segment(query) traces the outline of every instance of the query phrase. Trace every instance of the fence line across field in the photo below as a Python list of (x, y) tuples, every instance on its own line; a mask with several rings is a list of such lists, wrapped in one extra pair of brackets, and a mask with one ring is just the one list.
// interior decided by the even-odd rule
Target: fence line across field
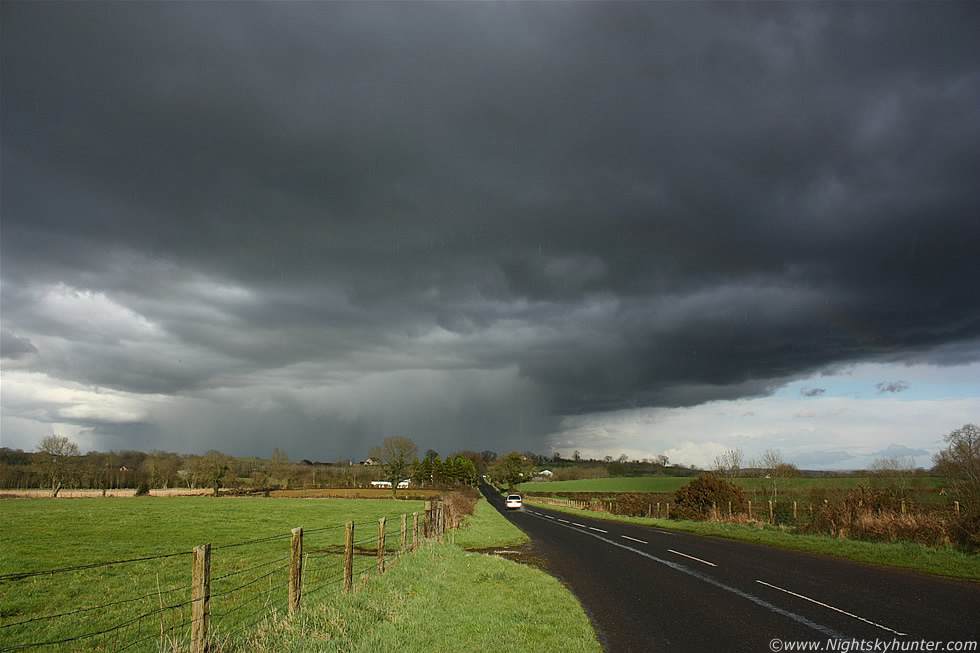
[[(720, 521), (744, 516), (751, 520), (767, 522), (773, 524), (794, 524), (806, 521), (812, 521), (821, 510), (830, 506), (830, 501), (813, 502), (758, 500), (747, 500), (744, 509), (735, 508), (730, 501), (723, 505), (713, 504), (708, 516), (711, 520)], [(671, 503), (666, 501), (662, 502), (650, 502), (643, 513), (637, 514), (616, 511), (616, 500), (593, 498), (586, 500), (550, 496), (528, 495), (527, 499), (547, 505), (567, 507), (595, 512), (654, 518), (671, 519)], [(911, 515), (921, 510), (921, 506), (916, 505), (912, 500), (901, 499), (898, 505), (901, 515)], [(952, 514), (957, 517), (960, 515), (960, 501), (952, 501)]]
[[(294, 614), (302, 609), (304, 597), (332, 588), (351, 593), (356, 575), (384, 574), (388, 561), (417, 548), (422, 540), (442, 540), (445, 526), (444, 501), (426, 502), (423, 515), (415, 512), (390, 525), (387, 519), (306, 529), (297, 526), (288, 533), (219, 546), (205, 543), (187, 551), (46, 570), (11, 573), (0, 576), (0, 591), (9, 596), (37, 591), (39, 579), (49, 582), (70, 573), (105, 573), (107, 569), (122, 569), (117, 580), (138, 577), (137, 571), (125, 572), (126, 565), (156, 563), (173, 564), (190, 556), (191, 567), (145, 570), (146, 575), (156, 575), (156, 591), (144, 590), (137, 596), (0, 623), (0, 651), (104, 646), (117, 650), (133, 650), (188, 647), (192, 653), (204, 653), (215, 640), (225, 641), (245, 635), (264, 619), (280, 612)], [(249, 549), (261, 560), (227, 557), (232, 551)], [(369, 566), (354, 565), (357, 557), (376, 559)], [(216, 575), (212, 563), (226, 567)], [(270, 549), (288, 539), (288, 547)], [(89, 625), (89, 631), (79, 634), (81, 624)], [(161, 587), (161, 574), (171, 586)], [(388, 532), (397, 524), (401, 533)], [(336, 541), (343, 532), (343, 542)]]

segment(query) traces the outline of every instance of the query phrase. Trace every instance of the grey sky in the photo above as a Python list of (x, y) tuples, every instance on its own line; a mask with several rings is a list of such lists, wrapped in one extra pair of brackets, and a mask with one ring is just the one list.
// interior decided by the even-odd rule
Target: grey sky
[[(544, 449), (563, 416), (768, 395), (787, 382), (862, 361), (959, 365), (980, 361), (980, 44), (980, 8), (972, 3), (4, 3), (2, 11), (0, 257), (4, 386), (25, 389), (3, 394), (4, 445), (27, 423), (83, 428), (93, 448), (205, 449), (265, 455), (282, 443), (293, 457), (359, 456), (385, 435), (409, 435), (424, 448)], [(32, 383), (110, 393), (119, 405), (101, 406), (92, 398), (67, 405), (25, 388)], [(882, 392), (898, 393), (897, 374), (881, 381)]]

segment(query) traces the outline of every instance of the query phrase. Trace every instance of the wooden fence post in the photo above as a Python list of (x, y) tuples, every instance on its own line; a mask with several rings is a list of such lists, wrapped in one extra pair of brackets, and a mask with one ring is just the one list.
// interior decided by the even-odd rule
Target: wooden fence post
[(302, 584), (303, 530), (301, 526), (291, 530), (290, 557), (289, 596), (289, 612), (292, 613), (299, 611), (301, 602)]
[(794, 524), (797, 520), (797, 510), (798, 506), (797, 505), (797, 501), (794, 500), (793, 505), (793, 518)]
[(751, 520), (752, 518), (752, 501), (748, 501), (748, 519)]
[(669, 519), (670, 517), (670, 504), (668, 501), (666, 504), (666, 516), (665, 514), (666, 519)]
[(384, 572), (385, 558), (386, 522), (386, 517), (380, 517), (378, 525), (377, 557), (378, 559), (378, 574), (382, 576)]
[(437, 505), (437, 524), (436, 524), (439, 542), (441, 543), (444, 541), (445, 519), (445, 508), (444, 501), (440, 500)]
[(429, 539), (431, 536), (432, 512), (432, 502), (427, 500), (424, 504), (423, 535), (424, 539)]
[(401, 518), (401, 543), (400, 550), (403, 554), (407, 549), (407, 515), (402, 513)]
[(210, 562), (211, 544), (207, 543), (193, 548), (192, 565), (192, 604), (191, 627), (191, 653), (206, 653), (208, 646), (208, 639), (210, 608)]
[(769, 510), (769, 520), (770, 524), (774, 523), (774, 510), (773, 501), (769, 500), (768, 504)]
[(960, 502), (958, 501), (954, 501), (954, 507), (955, 513), (958, 517), (960, 513)]
[(354, 521), (349, 521), (346, 525), (346, 529), (344, 561), (344, 591), (349, 593), (353, 587), (353, 557), (354, 535)]
[(728, 503), (728, 516), (731, 521), (732, 518), (732, 503), (730, 500)]
[(904, 498), (901, 501), (901, 512), (903, 515), (906, 514), (906, 502)]
[(412, 547), (412, 551), (414, 551), (418, 548), (419, 538), (419, 514), (417, 511), (413, 513), (413, 532)]
[(661, 509), (660, 506), (660, 502), (657, 502), (656, 507), (657, 513), (657, 517), (659, 520), (660, 516)]

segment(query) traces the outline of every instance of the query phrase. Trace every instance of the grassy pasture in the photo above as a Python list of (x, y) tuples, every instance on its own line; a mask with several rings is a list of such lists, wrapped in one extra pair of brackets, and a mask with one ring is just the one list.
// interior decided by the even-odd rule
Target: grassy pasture
[[(229, 635), (248, 626), (268, 610), (286, 606), (290, 528), (304, 527), (305, 585), (332, 590), (341, 571), (345, 521), (356, 521), (355, 539), (364, 553), (355, 561), (355, 573), (370, 573), (376, 566), (377, 519), (388, 518), (387, 549), (399, 547), (400, 515), (423, 511), (422, 501), (184, 497), (162, 498), (130, 498), (7, 500), (0, 504), (0, 532), (2, 536), (0, 576), (81, 567), (77, 570), (18, 579), (0, 578), (0, 640), (6, 647), (27, 642), (57, 641), (108, 629), (142, 615), (152, 614), (109, 633), (58, 645), (58, 650), (113, 649), (146, 637), (134, 650), (155, 649), (162, 633), (180, 641), (190, 607), (162, 609), (188, 601), (192, 550), (197, 544), (212, 543), (212, 603), (214, 631)], [(100, 606), (106, 607), (13, 626), (43, 615), (63, 614)], [(86, 568), (97, 563), (125, 560), (133, 562)], [(168, 557), (140, 560), (133, 559), (164, 555)]]
[[(0, 578), (0, 650), (31, 642), (51, 642), (103, 630), (139, 614), (189, 599), (191, 547), (212, 542), (212, 651), (414, 651), (457, 650), (462, 643), (477, 650), (523, 651), (544, 647), (575, 651), (601, 651), (587, 617), (570, 593), (544, 572), (493, 556), (467, 553), (464, 548), (489, 548), (521, 545), (529, 539), (482, 498), (462, 529), (447, 532), (447, 546), (429, 545), (391, 561), (385, 576), (377, 577), (375, 552), (378, 517), (388, 517), (387, 548), (394, 554), (400, 539), (400, 515), (423, 510), (421, 501), (205, 497), (161, 498), (129, 498), (5, 500), (0, 505), (0, 576), (174, 553), (181, 555), (22, 579)], [(105, 635), (61, 643), (42, 650), (186, 650), (189, 610), (156, 613)], [(278, 569), (288, 561), (289, 529), (304, 526), (304, 609), (296, 616), (286, 615), (285, 570)], [(355, 520), (355, 539), (363, 552), (355, 562), (356, 592), (347, 596), (340, 591), (341, 556), (322, 552), (340, 550), (346, 521)], [(102, 609), (14, 626), (15, 622), (97, 606)], [(250, 583), (245, 600), (227, 592), (244, 581)]]

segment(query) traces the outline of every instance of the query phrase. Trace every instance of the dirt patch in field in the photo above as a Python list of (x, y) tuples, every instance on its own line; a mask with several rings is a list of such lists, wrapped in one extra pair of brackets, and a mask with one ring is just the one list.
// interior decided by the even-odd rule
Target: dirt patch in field
[(529, 542), (521, 546), (503, 547), (494, 547), (482, 549), (473, 549), (472, 552), (494, 555), (549, 572), (548, 565), (546, 558), (542, 557), (536, 549), (534, 542)]
[[(103, 496), (102, 490), (89, 489), (85, 490), (69, 490), (63, 489), (59, 491), (57, 499), (72, 498), (130, 497), (134, 497), (136, 490), (132, 488), (108, 489)], [(213, 494), (213, 490), (198, 488), (172, 488), (168, 489), (156, 489), (150, 490), (150, 496), (160, 497), (175, 496), (200, 496)], [(51, 490), (37, 489), (29, 490), (0, 490), (0, 499), (29, 498), (52, 498)]]

